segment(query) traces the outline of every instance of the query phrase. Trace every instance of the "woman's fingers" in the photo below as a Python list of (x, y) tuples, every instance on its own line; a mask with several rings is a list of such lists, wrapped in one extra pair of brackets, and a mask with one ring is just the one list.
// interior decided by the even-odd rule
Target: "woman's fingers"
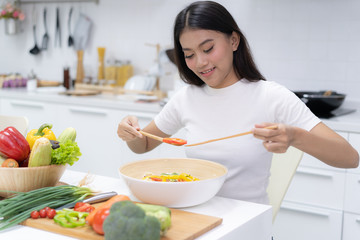
[[(267, 123), (263, 123), (261, 124), (257, 124), (253, 130), (253, 135), (257, 138), (263, 140), (263, 146), (270, 152), (278, 153), (282, 153), (286, 152), (286, 151), (290, 145), (290, 143), (289, 130), (287, 126), (283, 124)], [(273, 126), (275, 125), (278, 127), (275, 129), (267, 129), (264, 127)]]
[(138, 119), (134, 116), (127, 116), (119, 123), (117, 133), (120, 138), (125, 141), (129, 141), (133, 140), (137, 138), (142, 138), (142, 134), (137, 131), (141, 129), (140, 128), (138, 123)]

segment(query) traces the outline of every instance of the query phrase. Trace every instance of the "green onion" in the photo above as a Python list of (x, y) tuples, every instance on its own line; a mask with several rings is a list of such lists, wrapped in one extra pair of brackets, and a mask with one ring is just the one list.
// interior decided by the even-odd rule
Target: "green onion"
[[(89, 188), (85, 187), (80, 187), (69, 185), (60, 185), (62, 186), (48, 187), (42, 188), (27, 192), (14, 192), (14, 195), (1, 201), (0, 202), (0, 231), (8, 228), (18, 224), (24, 221), (29, 218), (32, 211), (38, 211), (46, 207), (57, 208), (69, 203), (81, 201), (86, 197), (90, 195), (93, 195), (93, 191)], [(0, 190), (0, 192), (5, 192), (4, 190)]]

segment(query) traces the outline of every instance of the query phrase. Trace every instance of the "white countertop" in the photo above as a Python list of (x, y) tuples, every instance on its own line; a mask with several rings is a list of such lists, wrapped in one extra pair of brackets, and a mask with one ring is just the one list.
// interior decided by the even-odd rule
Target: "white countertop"
[(136, 102), (136, 95), (129, 94), (127, 95), (103, 94), (88, 96), (69, 96), (60, 94), (57, 92), (34, 92), (26, 91), (26, 89), (20, 88), (16, 89), (0, 89), (0, 98), (5, 97), (13, 98), (19, 100), (27, 100), (49, 102), (65, 104), (76, 104), (85, 106), (94, 107), (99, 107), (104, 108), (126, 110), (136, 110), (155, 113), (160, 111), (162, 108), (158, 102), (151, 103), (147, 102)]
[[(203, 240), (231, 239), (236, 240), (240, 239), (263, 240), (270, 240), (272, 233), (272, 210), (271, 206), (230, 199), (219, 197), (215, 197), (205, 203), (197, 206), (182, 209), (181, 210), (202, 214), (219, 217), (223, 219), (222, 224), (196, 239)], [(45, 240), (57, 240), (74, 239), (69, 237), (24, 226), (17, 226), (0, 233), (0, 239), (22, 240), (30, 236), (34, 236), (30, 239)], [(122, 179), (100, 176), (98, 175), (93, 177), (94, 181), (90, 185), (91, 189), (105, 191), (115, 191), (119, 194), (125, 194), (133, 198)], [(77, 185), (80, 180), (86, 175), (86, 173), (68, 170), (67, 169), (60, 181), (70, 184)]]
[[(158, 102), (152, 103), (141, 103), (134, 101), (135, 97), (134, 95), (123, 95), (103, 94), (91, 96), (69, 96), (61, 95), (55, 92), (29, 92), (22, 88), (17, 89), (0, 89), (0, 98), (11, 98), (19, 100), (27, 100), (49, 102), (60, 103), (77, 104), (85, 106), (107, 108), (111, 109), (130, 110), (140, 111), (152, 113), (158, 113), (162, 108)], [(338, 131), (355, 132), (360, 133), (360, 103), (346, 100), (341, 107), (353, 109), (357, 110), (353, 113), (329, 119), (322, 119), (324, 123), (334, 130)]]

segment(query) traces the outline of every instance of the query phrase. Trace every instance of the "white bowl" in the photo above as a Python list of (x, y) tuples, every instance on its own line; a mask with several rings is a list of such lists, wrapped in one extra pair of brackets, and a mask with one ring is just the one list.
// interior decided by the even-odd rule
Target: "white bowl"
[[(206, 160), (185, 158), (165, 158), (163, 159), (152, 159), (133, 162), (123, 165), (119, 170), (120, 174), (126, 183), (133, 195), (139, 200), (145, 203), (167, 206), (167, 207), (178, 208), (194, 206), (206, 202), (216, 195), (222, 186), (225, 180), (228, 171), (226, 167), (220, 164)], [(199, 181), (187, 182), (155, 182), (142, 180), (144, 174), (149, 173), (157, 174), (174, 172), (181, 173), (186, 173), (191, 175), (200, 179)]]

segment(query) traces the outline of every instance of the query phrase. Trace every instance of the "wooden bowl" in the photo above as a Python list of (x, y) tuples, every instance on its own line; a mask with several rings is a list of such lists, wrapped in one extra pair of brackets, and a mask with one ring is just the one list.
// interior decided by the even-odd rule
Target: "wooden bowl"
[[(228, 171), (226, 167), (220, 164), (210, 161), (198, 159), (184, 158), (165, 158), (163, 159), (152, 159), (133, 162), (123, 165), (119, 170), (120, 174), (123, 178), (133, 195), (139, 200), (146, 203), (166, 206), (176, 208), (194, 206), (205, 202), (215, 196), (222, 186), (225, 180)], [(191, 175), (200, 179), (199, 181), (187, 182), (155, 182), (142, 180), (145, 174), (150, 172), (154, 174), (169, 173), (186, 173)]]
[[(0, 167), (0, 190), (13, 191), (25, 192), (33, 190), (44, 187), (54, 186), (58, 183), (66, 168), (66, 165), (49, 165), (51, 166), (32, 167), (10, 168)], [(8, 197), (14, 193), (0, 191), (0, 197)]]

